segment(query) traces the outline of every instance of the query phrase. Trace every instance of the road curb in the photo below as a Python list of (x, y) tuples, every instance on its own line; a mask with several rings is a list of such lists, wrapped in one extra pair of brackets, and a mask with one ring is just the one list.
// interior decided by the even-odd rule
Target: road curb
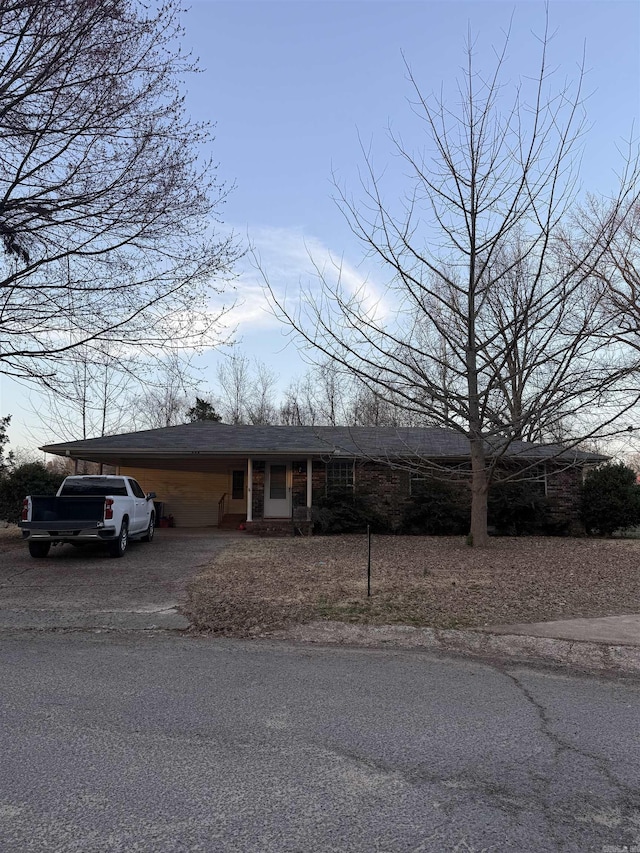
[(494, 634), (485, 629), (475, 631), (445, 630), (398, 625), (373, 626), (332, 622), (314, 622), (309, 624), (291, 626), (288, 630), (269, 635), (310, 643), (426, 649), (486, 658), (505, 658), (515, 661), (529, 662), (533, 661), (616, 674), (640, 674), (640, 647), (627, 645), (611, 645), (603, 643), (508, 634)]
[(140, 631), (157, 630), (186, 631), (190, 626), (189, 620), (179, 612), (176, 606), (164, 607), (149, 606), (133, 610), (119, 609), (63, 611), (41, 609), (36, 610), (0, 609), (0, 631), (33, 630), (47, 631), (52, 630), (121, 630)]

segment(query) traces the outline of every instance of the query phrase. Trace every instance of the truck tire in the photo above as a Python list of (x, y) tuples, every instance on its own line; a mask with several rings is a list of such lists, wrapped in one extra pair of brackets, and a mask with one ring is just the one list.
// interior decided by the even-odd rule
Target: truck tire
[(30, 555), (34, 558), (43, 558), (47, 556), (49, 552), (51, 544), (50, 542), (35, 542), (29, 541), (28, 546)]
[(146, 533), (141, 537), (141, 541), (146, 542), (150, 542), (153, 540), (155, 529), (155, 516), (152, 511), (150, 518), (148, 527)]
[(116, 540), (109, 543), (109, 555), (115, 558), (119, 558), (123, 556), (127, 548), (128, 542), (128, 524), (126, 520), (123, 520), (119, 534)]

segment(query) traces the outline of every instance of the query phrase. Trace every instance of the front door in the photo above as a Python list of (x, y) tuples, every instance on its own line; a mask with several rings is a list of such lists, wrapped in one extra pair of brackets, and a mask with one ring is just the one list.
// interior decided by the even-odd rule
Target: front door
[(272, 518), (290, 518), (291, 512), (290, 463), (266, 463), (264, 516)]

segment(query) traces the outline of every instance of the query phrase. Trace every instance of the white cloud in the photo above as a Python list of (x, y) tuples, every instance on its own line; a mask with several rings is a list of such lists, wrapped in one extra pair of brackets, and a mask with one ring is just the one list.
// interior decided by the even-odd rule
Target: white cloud
[[(238, 303), (225, 318), (228, 327), (237, 326), (239, 335), (258, 330), (266, 332), (279, 329), (282, 325), (275, 315), (265, 287), (265, 276), (277, 298), (285, 303), (288, 311), (294, 314), (299, 305), (304, 291), (312, 296), (320, 295), (323, 279), (331, 288), (339, 283), (345, 295), (360, 297), (364, 310), (379, 321), (383, 320), (390, 312), (384, 290), (367, 274), (322, 243), (318, 238), (304, 234), (301, 229), (258, 226), (249, 230), (248, 238), (253, 250), (241, 261), (236, 286)], [(213, 301), (211, 309), (215, 310), (217, 302)]]

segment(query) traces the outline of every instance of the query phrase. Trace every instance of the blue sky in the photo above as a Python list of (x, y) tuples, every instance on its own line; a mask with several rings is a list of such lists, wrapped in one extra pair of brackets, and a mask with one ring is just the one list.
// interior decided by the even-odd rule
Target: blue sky
[[(199, 57), (204, 72), (188, 82), (187, 108), (194, 118), (216, 122), (216, 138), (212, 150), (221, 178), (237, 185), (222, 212), (226, 228), (233, 228), (244, 241), (248, 233), (260, 253), (275, 288), (293, 293), (310, 272), (305, 245), (318, 257), (341, 256), (355, 278), (368, 274), (360, 250), (333, 200), (332, 171), (349, 190), (358, 191), (358, 168), (363, 163), (357, 136), (372, 144), (378, 168), (395, 165), (386, 129), (390, 126), (414, 145), (418, 129), (406, 101), (411, 94), (403, 61), (403, 52), (424, 92), (450, 87), (460, 73), (469, 27), (473, 35), (478, 66), (490, 67), (493, 51), (511, 21), (506, 80), (515, 82), (521, 74), (534, 73), (539, 46), (535, 37), (544, 27), (543, 0), (525, 2), (391, 2), (367, 0), (352, 2), (259, 2), (194, 0), (184, 19), (186, 47)], [(556, 82), (576, 77), (584, 47), (586, 51), (589, 133), (586, 139), (581, 179), (584, 188), (604, 193), (615, 184), (614, 171), (619, 162), (615, 148), (640, 122), (640, 4), (636, 2), (550, 2), (552, 64), (558, 67)], [(239, 268), (238, 294), (244, 305), (235, 315), (241, 349), (273, 366), (286, 384), (290, 376), (305, 369), (292, 346), (282, 351), (287, 339), (265, 308), (256, 272), (247, 262)], [(25, 444), (24, 427), (31, 416), (21, 406), (22, 391), (5, 381), (1, 388), (0, 411), (13, 413), (12, 444)], [(202, 360), (213, 387), (218, 354)]]
[[(387, 127), (403, 134), (412, 145), (420, 131), (407, 104), (412, 92), (406, 78), (403, 54), (425, 93), (453, 84), (459, 75), (469, 28), (475, 38), (478, 67), (492, 67), (493, 47), (502, 43), (504, 31), (512, 25), (506, 79), (515, 83), (520, 75), (535, 73), (539, 52), (538, 36), (544, 28), (544, 3), (474, 2), (218, 2), (198, 0), (185, 18), (187, 39), (207, 70), (190, 89), (190, 112), (217, 121), (215, 152), (222, 173), (238, 185), (223, 212), (226, 222), (257, 245), (273, 286), (294, 295), (300, 280), (308, 279), (309, 263), (305, 245), (318, 257), (342, 257), (357, 278), (371, 273), (333, 198), (332, 174), (357, 194), (362, 157), (359, 140), (372, 144), (379, 169), (395, 165)], [(578, 67), (586, 50), (589, 131), (581, 175), (585, 189), (605, 192), (616, 183), (613, 171), (620, 163), (614, 146), (629, 135), (640, 114), (640, 4), (633, 2), (551, 2), (551, 64), (559, 68), (552, 86), (578, 76)], [(283, 378), (301, 369), (294, 346), (284, 347), (283, 331), (264, 310), (258, 277), (246, 268), (239, 286), (244, 297), (239, 334), (243, 349), (273, 365)]]

